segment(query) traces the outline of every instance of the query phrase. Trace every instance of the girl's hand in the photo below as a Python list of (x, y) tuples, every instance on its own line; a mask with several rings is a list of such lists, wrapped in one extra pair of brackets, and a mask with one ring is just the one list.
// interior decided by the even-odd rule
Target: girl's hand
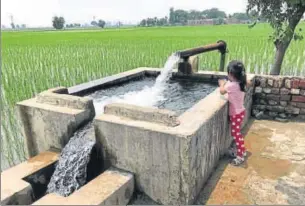
[(221, 87), (225, 85), (226, 81), (227, 80), (219, 79), (218, 82), (219, 86)]
[(226, 91), (224, 87), (225, 83), (226, 85), (226, 80), (219, 79), (218, 81), (220, 89), (220, 93), (223, 95), (227, 92)]

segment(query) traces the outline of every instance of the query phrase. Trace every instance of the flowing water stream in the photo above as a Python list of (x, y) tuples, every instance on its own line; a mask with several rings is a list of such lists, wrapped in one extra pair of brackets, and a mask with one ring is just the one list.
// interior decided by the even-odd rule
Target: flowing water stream
[(89, 123), (75, 133), (68, 143), (63, 149), (61, 153), (60, 157), (55, 170), (48, 185), (47, 193), (56, 193), (62, 196), (67, 196), (74, 192), (86, 183), (87, 176), (87, 166), (90, 160), (91, 151), (95, 143), (95, 141), (89, 138), (93, 131), (92, 122)]

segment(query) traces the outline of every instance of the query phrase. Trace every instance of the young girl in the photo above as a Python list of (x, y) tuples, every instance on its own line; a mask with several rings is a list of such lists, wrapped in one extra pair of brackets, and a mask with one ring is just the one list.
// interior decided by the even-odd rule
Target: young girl
[(246, 150), (244, 144), (244, 139), (241, 133), (241, 127), (245, 114), (244, 99), (247, 82), (246, 74), (244, 65), (240, 62), (235, 60), (230, 62), (227, 68), (228, 72), (228, 81), (223, 80), (219, 80), (220, 92), (222, 94), (228, 94), (229, 108), (230, 123), (231, 129), (231, 134), (234, 138), (237, 149), (237, 156), (233, 159), (232, 164), (237, 166), (243, 163), (246, 155)]

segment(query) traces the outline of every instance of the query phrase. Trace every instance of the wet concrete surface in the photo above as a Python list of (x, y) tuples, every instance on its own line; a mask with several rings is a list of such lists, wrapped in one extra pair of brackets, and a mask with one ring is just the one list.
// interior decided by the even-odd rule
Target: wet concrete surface
[(259, 121), (255, 120), (250, 123), (244, 134), (246, 133), (245, 142), (248, 153), (248, 157), (246, 163), (239, 167), (234, 167), (229, 164), (230, 159), (226, 158), (222, 159), (199, 196), (196, 204), (218, 205), (223, 204), (253, 204), (266, 205), (270, 204), (295, 205), (301, 205), (305, 203), (305, 123), (298, 123), (294, 122), (284, 123), (269, 121)]

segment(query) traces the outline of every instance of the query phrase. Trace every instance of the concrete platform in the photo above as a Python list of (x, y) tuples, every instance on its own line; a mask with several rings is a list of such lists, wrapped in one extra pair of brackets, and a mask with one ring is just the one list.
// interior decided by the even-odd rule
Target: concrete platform
[[(1, 173), (1, 205), (8, 205), (6, 204), (15, 205), (27, 205), (32, 203), (34, 199), (34, 192), (32, 187), (30, 183), (25, 181), (24, 178), (50, 165), (54, 163), (58, 160), (58, 153), (47, 151), (40, 154), (16, 166), (6, 170)], [(43, 179), (42, 181), (46, 178), (39, 176), (38, 179)]]
[(132, 174), (123, 172), (113, 169), (109, 169), (87, 184), (67, 197), (63, 197), (53, 193), (45, 196), (39, 200), (32, 205), (126, 205), (130, 200), (133, 194), (134, 190), (134, 178)]
[(305, 200), (305, 123), (283, 123), (268, 121), (259, 121), (255, 120), (249, 127), (250, 128), (245, 140), (247, 149), (251, 153), (246, 163), (241, 167), (234, 167), (228, 164), (229, 159), (223, 159), (201, 193), (199, 198), (196, 204), (219, 205), (224, 204), (237, 205), (244, 204), (274, 205), (278, 204), (285, 205), (289, 204), (298, 205), (304, 204)]

